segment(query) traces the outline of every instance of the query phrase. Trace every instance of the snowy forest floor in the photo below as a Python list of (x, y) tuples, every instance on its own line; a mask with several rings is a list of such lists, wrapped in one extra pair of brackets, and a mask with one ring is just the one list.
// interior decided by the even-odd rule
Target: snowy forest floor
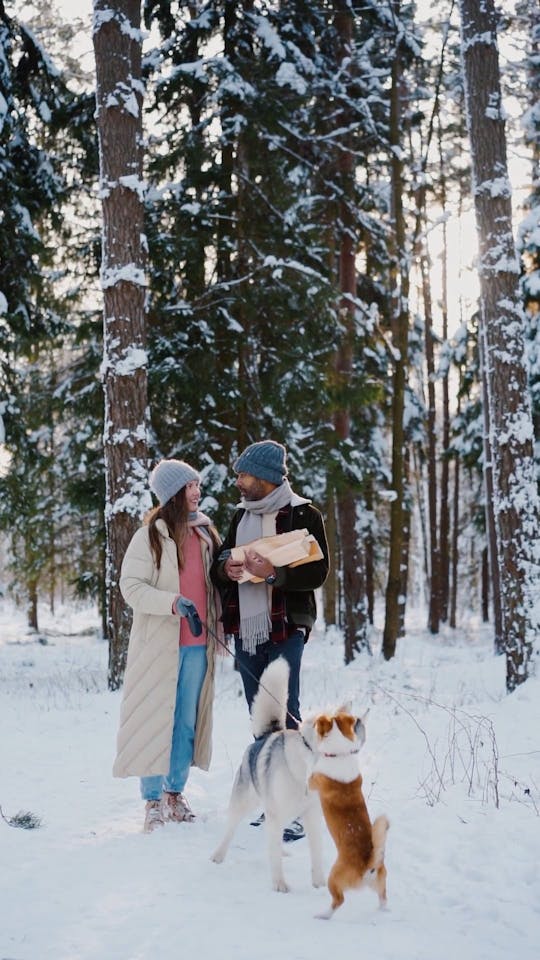
[[(510, 697), (504, 692), (504, 659), (493, 657), (490, 629), (471, 623), (470, 629), (429, 636), (423, 612), (411, 615), (396, 657), (386, 664), (380, 656), (380, 631), (373, 629), (374, 657), (362, 656), (345, 668), (340, 632), (316, 630), (306, 649), (302, 677), (302, 715), (351, 699), (358, 713), (370, 708), (361, 765), (370, 815), (386, 812), (392, 822), (387, 845), (389, 910), (379, 911), (374, 893), (353, 892), (330, 923), (313, 918), (329, 901), (328, 891), (310, 886), (307, 840), (286, 846), (285, 872), (292, 889), (288, 895), (271, 892), (264, 828), (241, 824), (224, 863), (218, 867), (208, 859), (221, 836), (234, 771), (251, 734), (240, 682), (230, 657), (219, 658), (215, 707), (214, 754), (209, 773), (193, 769), (186, 792), (199, 819), (193, 824), (169, 825), (151, 835), (142, 834), (143, 807), (136, 780), (114, 780), (111, 773), (121, 694), (106, 690), (107, 646), (99, 639), (96, 613), (73, 606), (42, 616), (41, 641), (27, 632), (23, 615), (6, 602), (0, 614), (0, 804), (6, 817), (28, 810), (43, 820), (39, 829), (15, 829), (0, 818), (0, 960), (158, 960), (196, 955), (238, 960), (318, 960), (336, 954), (384, 960), (536, 960), (540, 946), (540, 679), (534, 676)], [(324, 827), (325, 866), (333, 863), (334, 847)]]

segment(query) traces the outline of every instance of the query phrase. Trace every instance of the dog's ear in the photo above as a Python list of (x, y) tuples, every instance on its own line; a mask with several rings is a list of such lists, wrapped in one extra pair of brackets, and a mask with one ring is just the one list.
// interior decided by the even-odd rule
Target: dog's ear
[(341, 734), (348, 739), (352, 741), (356, 738), (356, 727), (357, 721), (355, 717), (349, 713), (341, 713), (336, 715), (335, 721)]
[(361, 717), (357, 717), (354, 729), (357, 739), (362, 746), (365, 742), (366, 738), (366, 729), (364, 721), (368, 714), (369, 710)]
[(322, 738), (326, 736), (332, 728), (333, 724), (333, 718), (325, 714), (321, 714), (316, 718), (315, 723), (315, 727), (317, 731), (318, 736)]

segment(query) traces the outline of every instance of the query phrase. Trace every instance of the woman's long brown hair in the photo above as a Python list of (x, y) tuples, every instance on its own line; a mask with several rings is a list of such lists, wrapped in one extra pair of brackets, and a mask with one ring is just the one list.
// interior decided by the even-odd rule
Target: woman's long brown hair
[[(145, 522), (149, 527), (149, 537), (150, 545), (158, 571), (160, 569), (162, 553), (162, 538), (156, 526), (157, 520), (161, 519), (166, 523), (169, 534), (176, 544), (179, 570), (184, 569), (184, 546), (188, 530), (188, 523), (189, 511), (186, 498), (186, 486), (182, 489), (163, 505), (158, 506), (149, 511), (145, 518)], [(219, 538), (214, 526), (208, 528), (214, 544), (214, 550), (219, 544)]]
[(158, 571), (161, 565), (162, 549), (162, 538), (156, 526), (157, 519), (163, 519), (168, 529), (169, 534), (176, 544), (178, 558), (179, 570), (183, 569), (184, 563), (184, 544), (188, 529), (188, 509), (186, 497), (186, 488), (184, 487), (163, 505), (153, 508), (144, 519), (149, 527), (149, 539), (151, 548)]

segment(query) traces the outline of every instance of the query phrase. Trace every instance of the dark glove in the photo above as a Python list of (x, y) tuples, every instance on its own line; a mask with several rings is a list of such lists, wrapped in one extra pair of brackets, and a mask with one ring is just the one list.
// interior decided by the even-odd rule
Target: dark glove
[(175, 600), (174, 605), (177, 613), (181, 616), (184, 616), (187, 620), (192, 634), (196, 637), (200, 636), (202, 633), (202, 623), (195, 606), (193, 602), (187, 598), (180, 596)]

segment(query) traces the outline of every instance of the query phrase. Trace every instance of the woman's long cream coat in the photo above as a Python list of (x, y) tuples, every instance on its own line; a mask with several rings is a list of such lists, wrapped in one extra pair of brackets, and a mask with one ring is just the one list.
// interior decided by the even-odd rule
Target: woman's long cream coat
[[(121, 569), (120, 588), (123, 597), (134, 611), (128, 650), (117, 742), (117, 754), (112, 773), (116, 777), (168, 775), (179, 664), (179, 618), (171, 613), (173, 603), (179, 592), (179, 574), (176, 547), (163, 520), (157, 520), (157, 526), (163, 538), (161, 565), (158, 572), (151, 552), (147, 525), (142, 527), (134, 535), (127, 549)], [(207, 586), (207, 622), (211, 632), (207, 636), (207, 670), (198, 706), (193, 764), (207, 770), (211, 757), (212, 716), (214, 686), (216, 642), (218, 612), (215, 590), (209, 578), (211, 551), (205, 538), (199, 537)]]

